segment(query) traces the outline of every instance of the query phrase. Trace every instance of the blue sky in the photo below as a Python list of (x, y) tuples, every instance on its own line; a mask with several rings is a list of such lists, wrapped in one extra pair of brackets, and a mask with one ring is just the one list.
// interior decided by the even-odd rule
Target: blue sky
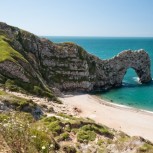
[(1, 2), (0, 17), (0, 21), (16, 26), (29, 31), (38, 35), (63, 36), (138, 36), (148, 36), (153, 37), (153, 0), (3, 0)]

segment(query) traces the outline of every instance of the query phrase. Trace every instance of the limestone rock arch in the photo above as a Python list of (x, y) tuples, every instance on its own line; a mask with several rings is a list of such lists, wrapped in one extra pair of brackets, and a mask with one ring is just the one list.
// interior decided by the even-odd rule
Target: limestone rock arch
[[(144, 50), (140, 50), (136, 51), (127, 50), (120, 53), (116, 56), (113, 58), (108, 60), (104, 60), (103, 63), (104, 63), (104, 67), (107, 67), (107, 70), (103, 69), (102, 70), (104, 74), (107, 74), (107, 80), (105, 80), (105, 86), (108, 85), (108, 87), (115, 86), (121, 86), (124, 76), (126, 73), (127, 69), (131, 68), (134, 69), (139, 78), (139, 81), (142, 83), (146, 83), (151, 81), (152, 80), (151, 76), (150, 67), (150, 60), (149, 56)], [(103, 76), (102, 78), (104, 78)]]

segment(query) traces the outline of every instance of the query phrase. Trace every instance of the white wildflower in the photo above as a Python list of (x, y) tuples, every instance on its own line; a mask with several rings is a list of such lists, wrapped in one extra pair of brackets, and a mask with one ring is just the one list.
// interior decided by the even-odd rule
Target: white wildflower
[(36, 138), (36, 136), (34, 135), (32, 136), (30, 137), (32, 138)]
[(44, 146), (42, 146), (42, 150), (45, 150), (47, 148)]
[(55, 146), (52, 144), (51, 143), (50, 148), (53, 148)]

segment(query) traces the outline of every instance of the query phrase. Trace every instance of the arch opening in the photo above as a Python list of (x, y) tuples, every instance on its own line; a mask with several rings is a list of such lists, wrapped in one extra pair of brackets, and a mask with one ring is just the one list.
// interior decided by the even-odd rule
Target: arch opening
[(122, 80), (122, 85), (137, 85), (141, 84), (139, 76), (134, 68), (128, 68), (125, 72), (125, 73)]

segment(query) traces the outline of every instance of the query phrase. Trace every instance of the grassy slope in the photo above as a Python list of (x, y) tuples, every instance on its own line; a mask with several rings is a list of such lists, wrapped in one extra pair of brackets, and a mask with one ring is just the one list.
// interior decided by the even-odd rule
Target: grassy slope
[(138, 138), (134, 137), (130, 137), (125, 134), (121, 132), (117, 133), (101, 125), (96, 124), (92, 121), (88, 119), (78, 118), (67, 115), (56, 114), (56, 117), (43, 117), (42, 119), (35, 121), (31, 115), (27, 113), (18, 112), (14, 112), (10, 113), (0, 113), (0, 134), (1, 134), (11, 150), (14, 152), (39, 153), (37, 152), (48, 153), (53, 153), (57, 152), (62, 153), (81, 153), (83, 149), (87, 149), (86, 152), (91, 153), (96, 149), (98, 153), (113, 151), (110, 147), (115, 144), (115, 150), (122, 153), (124, 149), (131, 148), (132, 152), (134, 150), (135, 153), (142, 153), (140, 152), (152, 153), (153, 149), (153, 145), (146, 142), (142, 141)]
[(27, 106), (32, 109), (36, 107), (36, 104), (34, 103), (30, 100), (29, 100), (15, 96), (4, 91), (0, 90), (0, 101), (9, 107), (14, 108), (16, 110), (21, 110), (26, 106)]
[(14, 59), (20, 59), (25, 62), (27, 62), (27, 60), (18, 52), (13, 49), (6, 40), (8, 40), (5, 36), (1, 35), (0, 36), (0, 62), (5, 62), (3, 61), (8, 60), (16, 63), (18, 62)]
[[(90, 144), (91, 148), (97, 148), (98, 153), (105, 152), (110, 152), (107, 149), (108, 146), (115, 145), (116, 149), (120, 152), (127, 148), (136, 148), (137, 153), (141, 152), (152, 153), (153, 151), (153, 145), (144, 141), (140, 143), (140, 139), (131, 138), (123, 133), (117, 133), (106, 127), (95, 123), (95, 122), (89, 119), (79, 118), (64, 114), (58, 113), (60, 114), (55, 114), (55, 117), (42, 117), (42, 119), (36, 121), (29, 113), (22, 113), (23, 108), (27, 105), (32, 108), (35, 107), (35, 104), (26, 99), (15, 96), (8, 93), (4, 91), (0, 91), (0, 101), (6, 103), (7, 105), (14, 106), (16, 112), (0, 113), (0, 135), (2, 135), (4, 139), (13, 152), (23, 152), (23, 150), (28, 153), (36, 152), (42, 152), (46, 153), (49, 152), (54, 153), (55, 151), (59, 152), (63, 150), (67, 153), (75, 153), (76, 151), (81, 153), (82, 147), (83, 145), (86, 149), (87, 144)], [(92, 152), (89, 148), (89, 153)], [(138, 146), (135, 144), (139, 144)]]
[[(100, 124), (96, 124), (93, 120), (86, 118), (81, 118), (61, 113), (54, 113), (54, 116), (50, 117), (43, 116), (39, 120), (35, 120), (33, 116), (29, 113), (22, 112), (23, 108), (28, 105), (29, 107), (33, 108), (37, 105), (32, 102), (29, 103), (28, 99), (21, 98), (13, 95), (4, 91), (0, 90), (0, 102), (5, 103), (8, 105), (15, 106), (15, 111), (0, 112), (0, 137), (3, 137), (3, 141), (2, 144), (7, 144), (10, 149), (14, 152), (37, 153), (41, 152), (44, 153), (53, 153), (57, 152), (66, 153), (81, 153), (86, 148), (88, 153), (92, 153), (96, 148), (97, 153), (108, 152), (112, 149), (119, 152), (122, 152), (128, 148), (136, 151), (133, 152), (139, 153), (144, 152), (149, 153), (153, 153), (153, 146), (152, 144), (137, 137), (130, 137), (125, 134), (121, 132), (117, 132), (104, 126)], [(0, 145), (0, 153), (4, 146)], [(116, 147), (111, 148), (112, 145)]]

